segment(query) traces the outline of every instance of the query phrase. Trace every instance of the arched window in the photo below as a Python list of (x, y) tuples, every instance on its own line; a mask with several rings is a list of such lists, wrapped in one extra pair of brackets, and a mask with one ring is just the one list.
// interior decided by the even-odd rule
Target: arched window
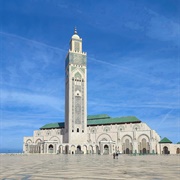
[(79, 132), (79, 128), (77, 128), (77, 132)]
[(132, 154), (132, 143), (130, 139), (129, 138), (125, 139), (125, 140), (122, 147), (124, 155), (125, 154)]
[(75, 42), (75, 52), (79, 52), (79, 42)]

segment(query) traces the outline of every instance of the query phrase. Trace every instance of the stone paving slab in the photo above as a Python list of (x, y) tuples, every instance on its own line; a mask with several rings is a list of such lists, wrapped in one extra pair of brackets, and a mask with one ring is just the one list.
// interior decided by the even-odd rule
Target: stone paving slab
[(128, 179), (135, 180), (140, 179), (159, 180), (180, 179), (180, 156), (176, 155), (148, 155), (140, 156), (120, 155), (117, 160), (110, 155), (50, 155), (28, 154), (30, 155), (20, 154), (0, 154), (0, 176), (1, 180), (46, 180), (44, 179), (53, 180), (59, 179), (84, 180), (95, 180), (93, 179), (102, 180), (122, 180)]

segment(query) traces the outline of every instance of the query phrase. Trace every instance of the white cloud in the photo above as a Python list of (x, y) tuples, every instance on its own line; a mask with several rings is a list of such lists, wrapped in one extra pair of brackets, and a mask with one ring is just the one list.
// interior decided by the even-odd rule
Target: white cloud
[(154, 12), (152, 14), (152, 11), (149, 11), (152, 15), (151, 19), (147, 28), (147, 35), (152, 38), (155, 39), (157, 39), (163, 41), (172, 41), (177, 44), (179, 44), (178, 38), (179, 40), (180, 36), (180, 24), (176, 22), (172, 21), (172, 20), (165, 17)]
[(128, 22), (126, 22), (125, 25), (127, 27), (134, 30), (138, 30), (142, 31), (145, 29), (141, 26), (140, 25), (138, 22), (130, 21)]
[(30, 93), (19, 92), (7, 91), (2, 90), (1, 93), (1, 99), (2, 105), (20, 106), (24, 106), (39, 107), (39, 106), (43, 107), (52, 108), (57, 110), (61, 112), (62, 110), (63, 112), (64, 104), (64, 100), (60, 99), (59, 99), (56, 97), (50, 96), (50, 95)]
[(28, 42), (30, 44), (38, 45), (39, 46), (52, 49), (55, 50), (66, 52), (66, 50), (52, 46), (49, 45), (44, 43), (29, 39), (22, 36), (20, 36), (13, 34), (1, 31), (0, 32), (1, 35), (5, 35), (5, 36), (18, 39)]

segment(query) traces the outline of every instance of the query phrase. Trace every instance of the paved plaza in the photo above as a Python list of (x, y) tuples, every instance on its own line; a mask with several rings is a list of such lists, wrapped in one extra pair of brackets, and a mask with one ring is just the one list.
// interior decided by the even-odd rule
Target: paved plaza
[(21, 154), (16, 155), (14, 154), (0, 154), (0, 176), (1, 180), (18, 180), (39, 179), (43, 180), (48, 179), (48, 180), (61, 179), (81, 179), (90, 180), (97, 179), (102, 180), (111, 179), (109, 180), (118, 179), (135, 179), (133, 180), (142, 179), (162, 180), (167, 179), (180, 179), (180, 156), (176, 155), (143, 155), (139, 156), (120, 155), (118, 159), (114, 159), (111, 155), (51, 155), (45, 155), (33, 154), (29, 155)]

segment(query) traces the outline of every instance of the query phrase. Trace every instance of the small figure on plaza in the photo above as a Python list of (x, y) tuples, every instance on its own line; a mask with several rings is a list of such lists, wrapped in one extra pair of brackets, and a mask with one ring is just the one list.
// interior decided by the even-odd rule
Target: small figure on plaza
[(113, 159), (115, 159), (116, 154), (114, 152), (113, 155)]
[(116, 159), (118, 159), (118, 153), (116, 151), (115, 157), (116, 155)]

